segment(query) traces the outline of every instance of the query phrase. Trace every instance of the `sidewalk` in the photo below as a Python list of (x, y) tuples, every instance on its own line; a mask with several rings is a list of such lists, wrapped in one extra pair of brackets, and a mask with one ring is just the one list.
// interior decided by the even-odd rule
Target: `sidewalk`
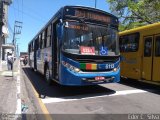
[(19, 60), (15, 60), (13, 64), (13, 72), (12, 70), (8, 70), (7, 65), (7, 63), (5, 62), (2, 63), (2, 71), (0, 71), (0, 81), (2, 76), (6, 77), (4, 76), (9, 77), (16, 76), (18, 73), (18, 68)]
[(9, 114), (15, 114), (17, 110), (17, 84), (18, 86), (17, 81), (17, 77), (19, 73), (20, 75), (19, 68), (21, 68), (17, 66), (19, 66), (19, 60), (15, 60), (17, 61), (14, 61), (13, 68), (13, 73), (12, 71), (7, 69), (7, 65), (4, 61), (2, 64), (2, 70), (0, 72), (0, 101), (1, 99), (0, 106), (0, 113)]

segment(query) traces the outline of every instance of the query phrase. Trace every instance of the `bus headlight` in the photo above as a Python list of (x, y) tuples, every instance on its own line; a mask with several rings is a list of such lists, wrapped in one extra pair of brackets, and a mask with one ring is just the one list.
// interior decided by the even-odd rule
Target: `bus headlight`
[(116, 68), (114, 68), (113, 71), (115, 72), (119, 69)]
[(67, 68), (71, 71), (76, 72), (80, 72), (80, 69), (73, 66), (66, 62), (62, 61), (62, 65)]
[(118, 67), (113, 69), (114, 73), (115, 72), (119, 69), (119, 65)]
[(80, 69), (76, 68), (74, 68), (75, 73), (76, 72), (80, 72)]

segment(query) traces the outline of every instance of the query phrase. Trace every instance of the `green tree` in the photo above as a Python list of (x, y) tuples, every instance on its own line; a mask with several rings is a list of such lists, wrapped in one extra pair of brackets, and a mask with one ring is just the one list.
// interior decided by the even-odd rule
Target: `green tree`
[(109, 1), (110, 7), (111, 12), (117, 16), (119, 18), (120, 22), (120, 28), (119, 26), (120, 31), (122, 31), (128, 29), (129, 29), (140, 26), (147, 24), (151, 24), (160, 21), (160, 0), (107, 0), (108, 3)]

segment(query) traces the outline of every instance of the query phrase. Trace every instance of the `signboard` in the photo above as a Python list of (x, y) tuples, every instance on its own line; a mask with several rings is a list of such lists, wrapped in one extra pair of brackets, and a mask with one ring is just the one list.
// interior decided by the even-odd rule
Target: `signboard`
[(98, 13), (96, 13), (89, 11), (77, 9), (75, 11), (75, 16), (78, 17), (90, 19), (94, 20), (101, 21), (108, 23), (112, 22), (111, 21), (111, 18), (108, 16)]
[(98, 22), (102, 22), (107, 24), (111, 23), (112, 24), (118, 24), (118, 19), (115, 17), (104, 11), (97, 10), (91, 9), (87, 9), (82, 7), (82, 8), (66, 7), (64, 15), (67, 17), (72, 17), (76, 18), (85, 19), (85, 21), (90, 21), (94, 22), (92, 21), (96, 22), (94, 21)]
[(92, 47), (81, 46), (80, 49), (80, 53), (83, 55), (95, 55), (95, 49), (96, 48)]
[(100, 49), (100, 55), (108, 55), (108, 51), (107, 47), (105, 47), (101, 46)]
[(85, 26), (79, 25), (70, 24), (66, 27), (73, 29), (81, 30), (88, 31), (89, 30), (88, 26)]

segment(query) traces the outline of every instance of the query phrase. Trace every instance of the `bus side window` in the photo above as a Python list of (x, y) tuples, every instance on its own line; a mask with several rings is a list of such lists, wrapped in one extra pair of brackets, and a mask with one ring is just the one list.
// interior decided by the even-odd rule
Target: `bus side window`
[(45, 30), (45, 40), (44, 45), (46, 49), (47, 46), (47, 27)]
[(43, 31), (42, 34), (42, 48), (45, 48), (45, 31)]
[(40, 33), (39, 38), (39, 47), (41, 50), (42, 46), (42, 38)]
[(155, 56), (159, 57), (160, 55), (160, 36), (157, 36), (156, 39), (155, 52)]
[(31, 45), (29, 44), (28, 51), (30, 54), (31, 50)]
[(35, 50), (38, 50), (38, 38), (36, 38), (35, 43)]
[(32, 41), (31, 46), (31, 51), (35, 50), (34, 49), (34, 43), (33, 42), (35, 41)]
[(46, 32), (47, 36), (47, 39), (46, 46), (49, 47), (51, 46), (51, 25), (49, 25), (47, 29), (47, 34)]
[(152, 44), (152, 37), (147, 38), (145, 39), (144, 52), (144, 57), (150, 57), (151, 56)]
[(120, 36), (119, 41), (120, 47), (120, 51), (123, 52), (134, 52), (138, 51), (139, 41), (139, 33), (135, 33), (127, 35), (123, 36)]

